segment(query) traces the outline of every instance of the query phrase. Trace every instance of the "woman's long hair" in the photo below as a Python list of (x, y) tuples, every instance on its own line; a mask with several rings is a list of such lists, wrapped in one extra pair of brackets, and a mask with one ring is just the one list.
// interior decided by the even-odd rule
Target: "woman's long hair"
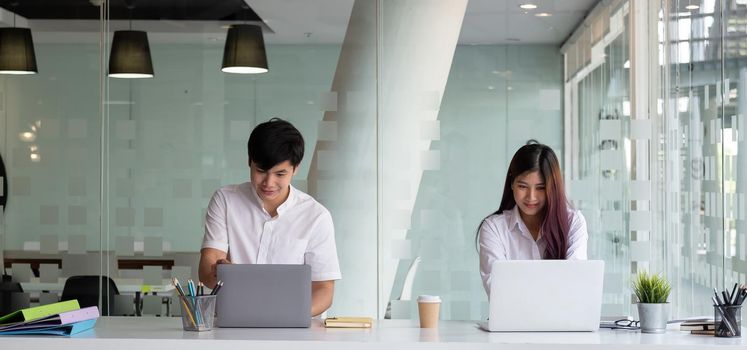
[[(527, 144), (523, 146), (516, 152), (511, 161), (506, 178), (501, 202), (498, 210), (490, 215), (500, 214), (507, 210), (511, 210), (516, 204), (511, 187), (516, 177), (532, 171), (539, 171), (540, 175), (544, 180), (546, 197), (544, 212), (544, 217), (541, 228), (545, 240), (547, 244), (544, 259), (566, 259), (569, 227), (568, 204), (558, 160), (555, 154), (551, 148), (531, 139)], [(479, 240), (479, 226), (477, 239)]]

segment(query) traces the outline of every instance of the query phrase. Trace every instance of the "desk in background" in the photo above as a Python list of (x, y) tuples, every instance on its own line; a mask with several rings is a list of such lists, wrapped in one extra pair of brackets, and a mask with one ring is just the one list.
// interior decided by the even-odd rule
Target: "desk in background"
[[(172, 299), (175, 295), (173, 286), (169, 280), (162, 280), (162, 284), (156, 285), (149, 285), (144, 290), (143, 279), (114, 278), (119, 294), (114, 296), (114, 304), (108, 311), (113, 315), (138, 315), (143, 314), (164, 316), (179, 315), (179, 307), (172, 307)], [(17, 307), (30, 307), (32, 302), (42, 304), (57, 303), (64, 287), (67, 278), (59, 278), (56, 283), (40, 282), (38, 278), (32, 278), (30, 282), (20, 282), (26, 297), (26, 304)], [(150, 295), (138, 295), (143, 291), (148, 292)]]
[[(65, 284), (66, 278), (59, 278), (57, 283), (48, 283), (40, 282), (38, 278), (32, 278), (30, 282), (22, 282), (21, 285), (25, 293), (26, 292), (62, 292)], [(143, 281), (140, 279), (114, 278), (114, 281), (120, 294), (133, 294), (142, 291), (143, 285)], [(149, 288), (151, 292), (162, 293), (166, 295), (172, 295), (174, 289), (169, 280), (164, 279), (160, 285), (150, 285)]]
[(613, 350), (624, 349), (734, 349), (747, 347), (747, 338), (726, 339), (709, 336), (697, 336), (671, 329), (665, 334), (644, 334), (634, 331), (601, 330), (597, 332), (577, 333), (570, 332), (540, 333), (488, 333), (476, 328), (474, 321), (442, 321), (439, 329), (419, 329), (415, 320), (378, 320), (372, 329), (324, 329), (316, 319), (311, 328), (281, 329), (217, 329), (206, 332), (184, 332), (179, 318), (145, 318), (101, 317), (94, 331), (87, 332), (71, 338), (17, 336), (13, 337), (0, 337), (0, 348), (6, 349), (23, 348), (69, 350), (99, 349), (104, 348), (109, 350), (139, 348), (177, 349), (183, 350), (196, 349), (294, 349), (315, 350), (384, 349), (389, 350), (408, 349), (453, 349), (457, 350), (484, 349), (558, 350), (597, 349)]
[[(199, 252), (171, 252), (162, 256), (155, 257), (138, 254), (131, 256), (117, 256), (112, 252), (104, 252), (104, 260), (107, 271), (103, 273), (113, 278), (145, 278), (143, 274), (147, 268), (158, 268), (164, 273), (163, 277), (177, 277), (181, 280), (198, 279)], [(28, 281), (30, 277), (41, 277), (41, 264), (47, 264), (55, 266), (59, 271), (59, 277), (66, 277), (74, 275), (97, 275), (101, 273), (100, 268), (101, 253), (93, 252), (83, 255), (61, 253), (57, 254), (42, 254), (38, 252), (16, 251), (4, 251), (4, 266), (9, 273), (16, 274), (12, 270), (13, 264), (27, 264), (30, 268), (22, 277), (16, 280)]]

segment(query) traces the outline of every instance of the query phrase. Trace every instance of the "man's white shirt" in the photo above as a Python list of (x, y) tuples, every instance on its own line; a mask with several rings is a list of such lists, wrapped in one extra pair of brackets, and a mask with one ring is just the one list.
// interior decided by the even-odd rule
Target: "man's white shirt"
[(227, 252), (232, 263), (243, 264), (308, 264), (311, 268), (311, 281), (337, 280), (341, 277), (336, 249), (333, 222), (329, 211), (309, 195), (291, 186), (288, 198), (277, 209), (277, 216), (271, 217), (265, 209), (253, 186), (250, 182), (225, 186), (215, 192), (208, 205), (205, 221), (205, 230), (202, 248), (212, 248)]
[[(480, 272), (485, 290), (490, 296), (490, 280), (492, 265), (496, 260), (541, 260), (546, 250), (547, 243), (540, 232), (539, 240), (535, 241), (522, 219), (517, 206), (510, 210), (506, 210), (499, 214), (491, 215), (485, 219), (479, 230)], [(569, 210), (570, 226), (569, 224), (567, 260), (586, 260), (588, 235), (585, 219), (579, 210)]]

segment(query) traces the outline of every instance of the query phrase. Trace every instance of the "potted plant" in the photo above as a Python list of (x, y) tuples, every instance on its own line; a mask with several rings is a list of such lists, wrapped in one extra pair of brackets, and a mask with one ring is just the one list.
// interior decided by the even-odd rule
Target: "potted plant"
[(646, 333), (665, 333), (669, 311), (669, 304), (667, 300), (671, 290), (671, 285), (665, 278), (659, 275), (651, 275), (644, 271), (639, 273), (632, 283), (633, 290), (638, 300), (637, 306), (639, 315), (641, 332)]

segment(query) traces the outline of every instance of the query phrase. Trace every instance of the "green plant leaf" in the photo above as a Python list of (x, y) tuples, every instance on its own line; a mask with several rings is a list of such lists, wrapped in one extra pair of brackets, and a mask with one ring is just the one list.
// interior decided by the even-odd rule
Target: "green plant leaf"
[(639, 303), (666, 303), (671, 290), (671, 285), (665, 278), (658, 274), (656, 275), (652, 275), (644, 271), (638, 274), (632, 282), (632, 286)]

